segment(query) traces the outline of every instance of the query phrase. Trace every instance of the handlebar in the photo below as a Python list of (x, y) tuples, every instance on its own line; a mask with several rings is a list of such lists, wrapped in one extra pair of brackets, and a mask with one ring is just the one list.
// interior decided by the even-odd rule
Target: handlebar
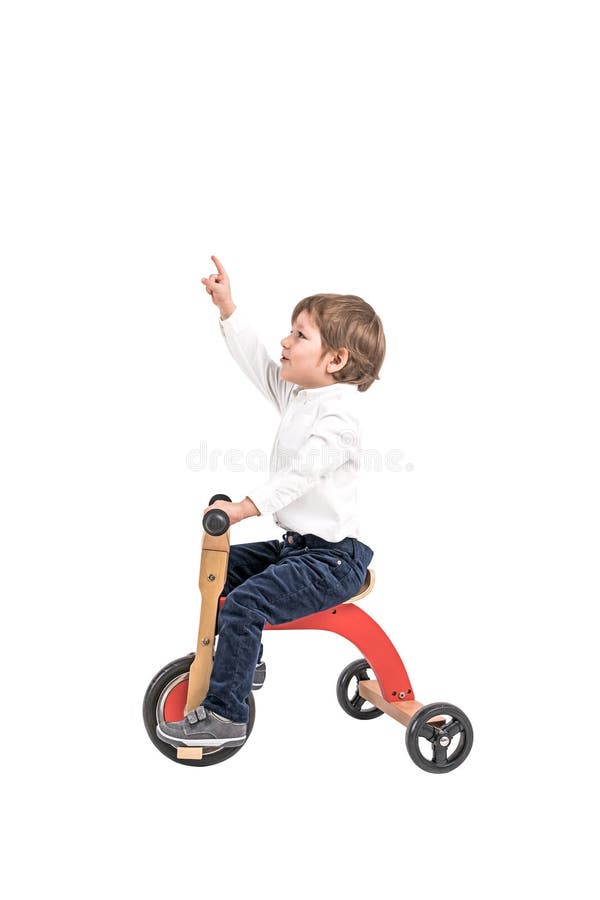
[[(206, 512), (202, 522), (204, 530), (209, 534), (213, 536), (218, 536), (223, 534), (230, 528), (230, 521), (229, 517), (225, 511), (220, 509), (213, 509)], [(232, 502), (229, 496), (222, 494), (216, 494), (209, 500), (209, 507), (218, 500), (223, 500), (227, 502)]]

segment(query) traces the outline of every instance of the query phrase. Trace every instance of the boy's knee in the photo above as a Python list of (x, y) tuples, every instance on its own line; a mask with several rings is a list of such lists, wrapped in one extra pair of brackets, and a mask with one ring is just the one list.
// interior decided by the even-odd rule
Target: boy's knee
[(222, 624), (227, 618), (236, 619), (242, 618), (248, 620), (256, 619), (264, 622), (265, 618), (259, 611), (256, 606), (255, 599), (250, 591), (242, 590), (236, 588), (231, 591), (221, 609), (219, 617)]

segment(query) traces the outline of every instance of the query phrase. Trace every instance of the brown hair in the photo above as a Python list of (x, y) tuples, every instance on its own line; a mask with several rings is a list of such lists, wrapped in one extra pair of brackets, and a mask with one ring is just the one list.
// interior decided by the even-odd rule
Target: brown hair
[(371, 306), (358, 296), (335, 294), (314, 294), (298, 302), (292, 313), (292, 326), (302, 310), (309, 314), (319, 329), (324, 350), (321, 360), (326, 353), (346, 347), (349, 355), (346, 364), (339, 370), (331, 374), (336, 381), (357, 384), (359, 392), (365, 392), (379, 377), (379, 372), (385, 356), (386, 346), (382, 322)]

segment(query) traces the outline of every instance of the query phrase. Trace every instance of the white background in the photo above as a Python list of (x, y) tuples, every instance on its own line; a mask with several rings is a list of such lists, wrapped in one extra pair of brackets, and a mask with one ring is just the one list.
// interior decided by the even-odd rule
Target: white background
[[(591, 879), (592, 833), (586, 820), (598, 767), (594, 612), (597, 603), (598, 493), (598, 32), (593, 2), (121, 3), (18, 3), (2, 13), (2, 400), (3, 712), (9, 864), (16, 875), (10, 896), (115, 897), (380, 897), (436, 891), (448, 898), (580, 895)], [(277, 414), (235, 367), (218, 332), (217, 313), (201, 283), (217, 253), (230, 273), (235, 301), (252, 315), (275, 359), (295, 302), (318, 291), (358, 293), (374, 306), (384, 321), (389, 351), (378, 383), (365, 394), (365, 447), (401, 451), (412, 470), (364, 473), (362, 537), (375, 551), (376, 588), (363, 605), (396, 642), (421, 702), (445, 700), (464, 708), (475, 726), (475, 745), (466, 765), (443, 777), (422, 773), (405, 753), (403, 728), (388, 718), (359, 723), (344, 715), (334, 698), (337, 675), (358, 653), (339, 637), (313, 632), (266, 635), (267, 685), (257, 696), (257, 725), (245, 749), (221, 766), (190, 770), (158, 754), (143, 730), (141, 705), (146, 685), (163, 663), (194, 649), (201, 514), (214, 491), (240, 499), (265, 477), (252, 471), (191, 470), (185, 459), (195, 447), (270, 451)], [(270, 518), (236, 525), (233, 542), (280, 537)]]

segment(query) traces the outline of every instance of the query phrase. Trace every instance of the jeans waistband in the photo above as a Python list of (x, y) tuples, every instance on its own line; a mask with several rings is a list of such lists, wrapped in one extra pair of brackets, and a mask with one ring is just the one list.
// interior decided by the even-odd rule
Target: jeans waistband
[(337, 542), (329, 542), (313, 534), (308, 534), (302, 535), (293, 531), (288, 531), (283, 534), (283, 540), (285, 544), (297, 548), (302, 548), (306, 547), (311, 548), (340, 549), (338, 550), (351, 551), (353, 545), (353, 538), (345, 538), (341, 541)]

